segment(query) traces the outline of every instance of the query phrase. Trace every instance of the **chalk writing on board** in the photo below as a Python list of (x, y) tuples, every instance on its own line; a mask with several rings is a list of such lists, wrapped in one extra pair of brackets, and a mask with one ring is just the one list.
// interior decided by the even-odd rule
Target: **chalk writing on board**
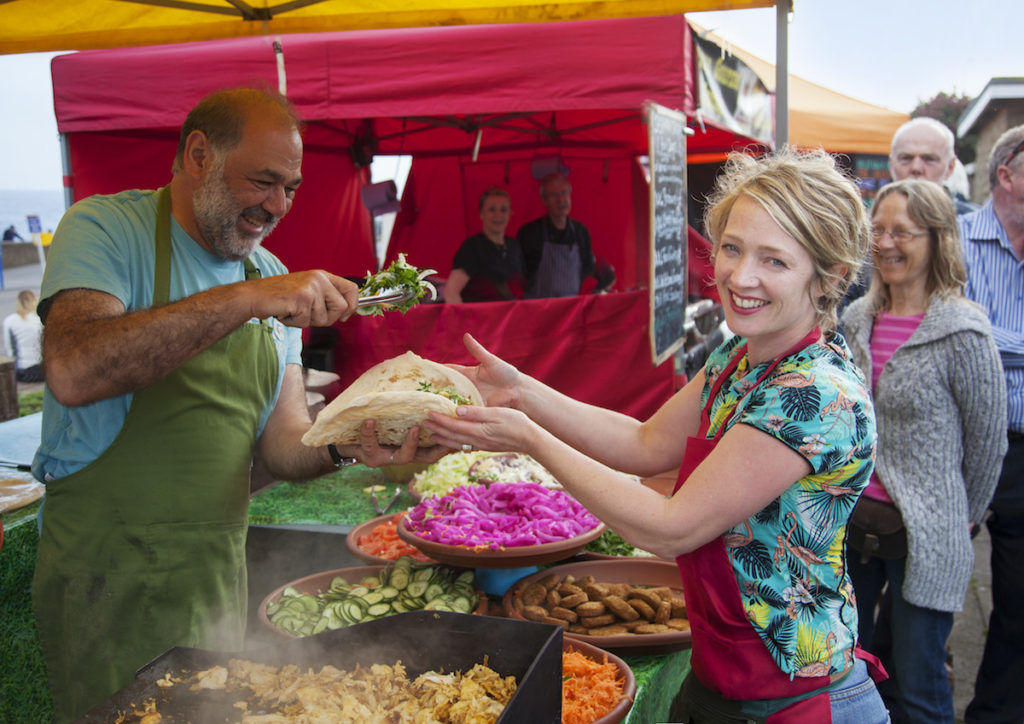
[(650, 248), (651, 270), (650, 277), (652, 358), (658, 365), (682, 345), (685, 319), (685, 292), (686, 272), (683, 242), (686, 223), (684, 199), (686, 194), (685, 177), (685, 118), (680, 114), (653, 104), (648, 104), (648, 125), (651, 180), (651, 233)]

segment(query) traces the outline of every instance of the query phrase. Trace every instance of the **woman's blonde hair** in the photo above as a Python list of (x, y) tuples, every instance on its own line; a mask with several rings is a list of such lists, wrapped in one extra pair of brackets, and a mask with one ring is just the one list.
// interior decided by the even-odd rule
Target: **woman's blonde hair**
[[(907, 214), (913, 222), (928, 232), (930, 251), (929, 267), (926, 282), (926, 290), (929, 297), (935, 294), (944, 297), (962, 296), (966, 277), (955, 207), (951, 198), (944, 188), (934, 182), (910, 179), (888, 184), (883, 187), (874, 200), (872, 218), (884, 199), (897, 193), (907, 199)], [(890, 288), (876, 272), (872, 277), (867, 293), (873, 313), (889, 308), (891, 301)]]
[(23, 318), (35, 312), (37, 305), (37, 297), (35, 293), (29, 290), (24, 290), (18, 293), (17, 299), (16, 312)]
[(870, 235), (864, 203), (853, 179), (837, 167), (835, 159), (823, 150), (803, 151), (785, 147), (774, 154), (757, 159), (743, 153), (731, 153), (711, 195), (705, 218), (705, 226), (713, 246), (713, 254), (717, 254), (729, 216), (737, 199), (744, 195), (758, 202), (777, 224), (806, 250), (812, 258), (821, 293), (815, 296), (814, 284), (808, 291), (821, 328), (828, 334), (837, 327), (837, 309), (850, 285), (856, 278), (868, 252)]

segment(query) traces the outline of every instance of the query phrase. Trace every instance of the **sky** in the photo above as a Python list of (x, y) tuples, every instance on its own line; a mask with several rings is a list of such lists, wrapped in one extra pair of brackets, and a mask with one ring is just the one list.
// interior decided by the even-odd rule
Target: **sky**
[[(1024, 77), (1024, 0), (878, 0), (795, 0), (789, 26), (789, 73), (863, 101), (906, 112), (940, 92), (976, 97), (993, 76)], [(0, 56), (0, 131), (0, 190), (60, 190), (63, 173), (50, 84), (49, 65), (53, 52)], [(693, 20), (727, 41), (770, 62), (776, 61), (774, 8), (691, 14)]]

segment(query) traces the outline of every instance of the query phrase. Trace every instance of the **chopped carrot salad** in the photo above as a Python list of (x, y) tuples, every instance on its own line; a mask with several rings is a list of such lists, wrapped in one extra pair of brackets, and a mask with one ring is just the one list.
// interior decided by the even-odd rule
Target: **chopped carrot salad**
[(418, 561), (427, 562), (433, 562), (426, 554), (403, 540), (398, 536), (397, 525), (404, 513), (400, 512), (395, 515), (389, 520), (377, 525), (368, 533), (359, 536), (357, 543), (359, 549), (369, 554), (392, 561), (404, 555), (410, 556)]
[(621, 677), (615, 664), (608, 662), (606, 655), (601, 663), (577, 651), (563, 651), (562, 712), (562, 724), (589, 724), (608, 714), (624, 696), (625, 680)]

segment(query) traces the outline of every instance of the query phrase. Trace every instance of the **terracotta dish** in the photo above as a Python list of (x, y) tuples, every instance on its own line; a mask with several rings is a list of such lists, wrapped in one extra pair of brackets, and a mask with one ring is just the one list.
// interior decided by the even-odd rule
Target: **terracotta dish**
[[(280, 586), (265, 597), (260, 604), (258, 614), (259, 620), (267, 629), (281, 637), (289, 639), (297, 638), (292, 634), (279, 628), (272, 623), (266, 613), (268, 604), (280, 598), (284, 590), (289, 586), (301, 593), (316, 595), (329, 589), (332, 581), (336, 576), (341, 576), (351, 583), (357, 582), (363, 578), (377, 575), (386, 565), (374, 565), (370, 566), (342, 568), (313, 574), (291, 581)], [(473, 614), (478, 615), (486, 615), (488, 607), (488, 598), (483, 592), (477, 589), (480, 600)]]
[(382, 565), (390, 562), (390, 560), (367, 552), (361, 549), (358, 544), (359, 538), (370, 533), (377, 526), (387, 522), (394, 518), (395, 513), (389, 513), (366, 521), (354, 527), (347, 535), (345, 540), (348, 551), (354, 557), (369, 564)]
[[(597, 583), (626, 583), (639, 586), (669, 587), (681, 593), (681, 583), (679, 570), (674, 562), (660, 559), (616, 558), (618, 559), (580, 561), (551, 567), (525, 577), (509, 588), (503, 599), (503, 611), (506, 616), (525, 621), (514, 605), (514, 599), (521, 587), (554, 574), (563, 577), (570, 574), (577, 578), (593, 575)], [(629, 633), (616, 635), (600, 636), (573, 633), (566, 630), (563, 637), (578, 640), (621, 655), (659, 654), (689, 648), (691, 644), (691, 634), (689, 630), (664, 633), (640, 634)]]
[(570, 539), (537, 545), (511, 547), (501, 550), (482, 549), (478, 550), (465, 546), (443, 544), (423, 539), (408, 530), (405, 519), (399, 523), (397, 530), (399, 537), (418, 548), (433, 559), (449, 565), (470, 568), (516, 568), (560, 561), (571, 557), (604, 532), (605, 526), (602, 522), (585, 533)]
[(618, 668), (620, 675), (624, 680), (623, 697), (613, 709), (605, 715), (595, 720), (590, 724), (617, 724), (625, 719), (632, 707), (636, 692), (636, 681), (632, 671), (625, 661), (610, 652), (577, 639), (563, 638), (563, 652), (572, 650), (585, 655), (595, 661), (603, 662), (607, 656), (607, 662), (613, 664)]

